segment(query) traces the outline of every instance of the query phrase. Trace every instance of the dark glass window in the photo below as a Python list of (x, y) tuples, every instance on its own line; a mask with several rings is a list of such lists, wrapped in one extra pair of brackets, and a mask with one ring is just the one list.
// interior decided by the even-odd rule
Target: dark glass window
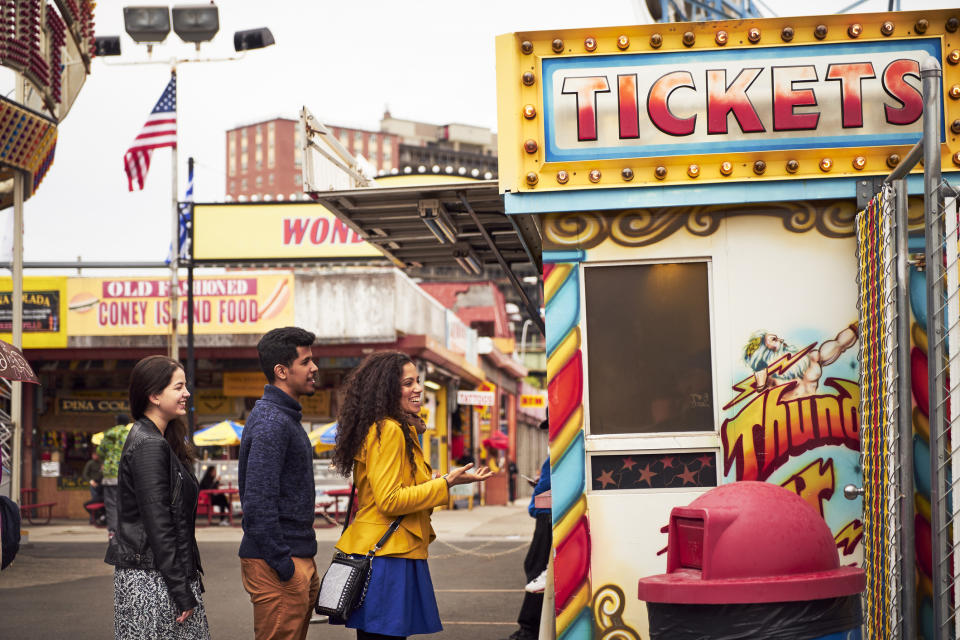
[(590, 415), (591, 434), (619, 434), (714, 430), (714, 416), (707, 262), (591, 267), (584, 268)]

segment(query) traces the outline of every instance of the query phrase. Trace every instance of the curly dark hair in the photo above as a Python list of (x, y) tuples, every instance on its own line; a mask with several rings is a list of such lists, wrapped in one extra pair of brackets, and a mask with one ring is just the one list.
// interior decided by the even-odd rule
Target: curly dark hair
[(411, 472), (415, 474), (414, 438), (409, 428), (417, 418), (404, 411), (401, 406), (401, 379), (403, 366), (414, 361), (407, 355), (393, 350), (372, 353), (347, 377), (341, 390), (340, 406), (335, 447), (332, 458), (333, 464), (341, 475), (348, 477), (352, 474), (354, 458), (361, 448), (371, 426), (376, 424), (378, 439), (381, 434), (384, 419), (390, 418), (400, 423), (403, 427), (406, 455), (411, 464)]

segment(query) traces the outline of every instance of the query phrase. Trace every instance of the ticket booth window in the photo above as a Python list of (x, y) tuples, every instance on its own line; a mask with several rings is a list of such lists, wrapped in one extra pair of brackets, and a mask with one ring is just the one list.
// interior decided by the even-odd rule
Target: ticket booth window
[(704, 262), (589, 266), (584, 269), (587, 351), (589, 383), (590, 434), (597, 435), (714, 431), (714, 414), (710, 330), (708, 263)]

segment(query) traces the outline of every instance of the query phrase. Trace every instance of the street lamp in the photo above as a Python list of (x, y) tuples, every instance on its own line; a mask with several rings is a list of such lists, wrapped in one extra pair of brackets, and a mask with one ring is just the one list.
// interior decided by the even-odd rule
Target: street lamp
[[(152, 51), (153, 46), (164, 41), (172, 28), (182, 41), (194, 44), (199, 52), (200, 43), (211, 41), (219, 31), (219, 15), (217, 5), (211, 4), (181, 5), (173, 7), (172, 12), (167, 6), (131, 6), (123, 8), (125, 30), (135, 42), (147, 45), (148, 53)], [(178, 335), (179, 304), (178, 299), (179, 279), (179, 239), (180, 211), (178, 193), (178, 169), (177, 146), (172, 146), (172, 221), (170, 275), (170, 294), (171, 324), (170, 357), (179, 360)], [(234, 43), (237, 52), (263, 48), (276, 43), (268, 27), (235, 32)], [(219, 58), (174, 58), (168, 61), (149, 61), (113, 64), (120, 65), (143, 64), (169, 64), (174, 75), (178, 64), (201, 62), (215, 62), (237, 60), (243, 56)], [(104, 55), (120, 55), (120, 39), (115, 36), (98, 36), (96, 43), (98, 54), (102, 51)], [(192, 391), (193, 380), (192, 333), (188, 328), (188, 350), (187, 377)], [(192, 266), (188, 271), (188, 287), (192, 287)], [(192, 309), (187, 308), (188, 317), (192, 321)], [(193, 430), (193, 413), (190, 417), (190, 429)]]
[(217, 6), (212, 5), (178, 6), (172, 9), (174, 31), (183, 41), (194, 43), (198, 50), (200, 43), (211, 41), (219, 30), (219, 20)]
[(152, 51), (153, 44), (163, 43), (170, 31), (170, 24), (169, 11), (167, 7), (149, 6), (132, 6), (123, 8), (125, 29), (132, 39), (139, 44), (147, 44), (148, 51)]

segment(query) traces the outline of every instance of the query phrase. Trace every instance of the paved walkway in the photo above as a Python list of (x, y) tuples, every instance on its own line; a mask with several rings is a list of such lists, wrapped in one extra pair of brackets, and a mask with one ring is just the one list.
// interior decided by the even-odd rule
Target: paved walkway
[[(528, 515), (525, 500), (506, 506), (478, 506), (471, 510), (463, 509), (450, 510), (440, 509), (434, 511), (432, 522), (439, 540), (449, 542), (476, 541), (483, 538), (515, 540), (529, 542), (536, 522)], [(85, 520), (55, 520), (48, 525), (26, 525), (22, 527), (22, 535), (27, 542), (97, 542), (106, 540), (106, 530), (89, 525)], [(198, 542), (221, 542), (236, 541), (238, 545), (243, 533), (237, 518), (233, 527), (207, 526), (203, 517), (196, 530)], [(334, 542), (339, 538), (342, 527), (329, 526), (315, 529), (318, 542)]]

